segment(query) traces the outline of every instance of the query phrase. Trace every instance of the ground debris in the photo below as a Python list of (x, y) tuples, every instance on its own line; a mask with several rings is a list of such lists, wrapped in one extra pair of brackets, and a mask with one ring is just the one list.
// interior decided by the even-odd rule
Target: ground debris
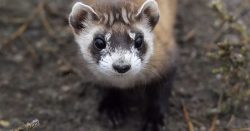
[(12, 131), (29, 131), (36, 128), (40, 126), (39, 120), (37, 119), (34, 120), (23, 125), (15, 129), (10, 130)]
[(30, 24), (36, 17), (39, 12), (41, 12), (41, 10), (42, 10), (45, 3), (45, 0), (44, 0), (42, 1), (41, 1), (37, 7), (32, 11), (32, 13), (28, 18), (17, 30), (17, 31), (10, 35), (10, 37), (3, 42), (0, 46), (0, 49), (6, 46), (17, 39), (18, 38), (24, 34), (24, 33), (27, 29)]

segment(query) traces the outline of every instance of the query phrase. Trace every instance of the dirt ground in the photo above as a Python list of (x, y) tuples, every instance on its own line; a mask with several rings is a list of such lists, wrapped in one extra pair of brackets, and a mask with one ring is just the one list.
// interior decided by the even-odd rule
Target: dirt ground
[[(79, 61), (78, 51), (67, 23), (66, 18), (74, 1), (52, 0), (46, 2), (44, 8), (40, 8), (36, 9), (40, 1), (27, 0), (23, 1), (19, 0), (0, 0), (0, 45), (2, 45), (0, 49), (0, 120), (9, 123), (4, 125), (0, 123), (0, 131), (6, 131), (12, 128), (17, 127), (27, 122), (35, 119), (39, 119), (41, 126), (36, 130), (47, 131), (108, 131), (112, 130), (99, 118), (96, 110), (97, 106), (98, 95), (97, 91), (90, 82), (88, 74)], [(213, 39), (217, 31), (217, 27), (214, 26), (216, 16), (209, 6), (210, 0), (179, 0), (179, 5), (176, 28), (176, 35), (180, 50), (178, 73), (171, 99), (171, 105), (166, 122), (166, 130), (173, 131), (188, 131), (188, 124), (184, 117), (182, 108), (184, 103), (187, 109), (196, 131), (208, 131), (211, 126), (213, 118), (209, 113), (212, 109), (216, 107), (219, 97), (215, 92), (221, 92), (221, 83), (215, 75), (211, 73), (212, 68), (217, 64), (206, 56), (209, 50), (214, 47)], [(250, 127), (250, 109), (249, 104), (244, 104), (241, 111), (236, 114), (226, 114), (218, 116), (216, 122), (218, 131), (223, 128), (245, 128)], [(228, 8), (232, 13), (239, 14), (242, 8), (250, 7), (250, 0), (225, 0)], [(129, 116), (127, 124), (116, 130), (119, 131), (135, 131), (139, 129), (141, 120), (135, 116)], [(6, 43), (6, 40), (28, 19), (32, 19), (29, 23), (27, 29), (21, 36), (14, 40)], [(247, 27), (250, 27), (250, 13), (241, 17), (241, 21), (245, 23)], [(34, 13), (38, 10), (38, 14)]]

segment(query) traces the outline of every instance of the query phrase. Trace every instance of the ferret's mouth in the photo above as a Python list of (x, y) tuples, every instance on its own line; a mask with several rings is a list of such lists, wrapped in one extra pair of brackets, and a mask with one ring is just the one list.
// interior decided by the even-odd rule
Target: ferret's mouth
[(131, 74), (128, 72), (126, 73), (115, 73), (112, 75), (115, 79), (118, 78), (116, 79), (121, 79), (125, 78), (130, 77)]
[(112, 75), (115, 77), (126, 77), (127, 76), (126, 72), (125, 74), (118, 74)]

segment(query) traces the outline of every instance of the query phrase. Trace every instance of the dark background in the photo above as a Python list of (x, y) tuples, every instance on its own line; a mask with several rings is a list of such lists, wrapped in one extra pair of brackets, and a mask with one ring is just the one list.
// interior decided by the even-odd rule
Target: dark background
[[(38, 118), (41, 124), (38, 130), (45, 131), (110, 131), (111, 129), (104, 123), (105, 121), (99, 119), (96, 109), (98, 96), (97, 90), (92, 85), (86, 71), (82, 66), (78, 54), (78, 50), (70, 30), (67, 23), (67, 16), (74, 1), (64, 0), (48, 0), (43, 3), (42, 0), (0, 0), (0, 90), (0, 130), (3, 131), (18, 127), (25, 123)], [(212, 113), (217, 105), (219, 99), (218, 92), (224, 90), (222, 81), (219, 80), (220, 76), (213, 74), (212, 70), (218, 63), (207, 57), (207, 53), (215, 47), (214, 39), (218, 29), (215, 25), (217, 17), (215, 13), (209, 6), (211, 0), (179, 0), (177, 21), (176, 28), (176, 36), (180, 50), (180, 57), (178, 67), (178, 73), (172, 97), (170, 101), (171, 105), (166, 122), (167, 128), (171, 131), (189, 131), (187, 121), (184, 116), (183, 107), (187, 109), (186, 113), (189, 114), (195, 129), (198, 131), (208, 131), (214, 121), (217, 125), (216, 130), (223, 128), (245, 128), (250, 127), (250, 106), (247, 102), (240, 105), (241, 109), (240, 111), (224, 113), (214, 118)], [(237, 15), (250, 6), (250, 0), (224, 0), (227, 8), (232, 14)], [(139, 129), (141, 120), (138, 116), (129, 116), (129, 122), (116, 131), (135, 131)], [(239, 19), (247, 26), (245, 27), (250, 27), (250, 12)], [(249, 103), (249, 97), (245, 97)]]

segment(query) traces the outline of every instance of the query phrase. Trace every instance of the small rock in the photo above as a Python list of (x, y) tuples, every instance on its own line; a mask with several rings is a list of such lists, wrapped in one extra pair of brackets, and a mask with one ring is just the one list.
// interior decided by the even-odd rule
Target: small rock
[(4, 127), (5, 128), (10, 127), (10, 122), (5, 120), (0, 120), (0, 126)]
[(20, 54), (16, 54), (18, 55), (13, 56), (12, 60), (18, 63), (22, 62), (24, 60), (24, 56)]
[(72, 69), (71, 66), (67, 65), (68, 64), (64, 64), (60, 66), (59, 69), (60, 74), (65, 75), (70, 73), (71, 71), (72, 73)]
[(70, 86), (66, 85), (62, 86), (61, 88), (63, 92), (67, 92), (72, 88)]

